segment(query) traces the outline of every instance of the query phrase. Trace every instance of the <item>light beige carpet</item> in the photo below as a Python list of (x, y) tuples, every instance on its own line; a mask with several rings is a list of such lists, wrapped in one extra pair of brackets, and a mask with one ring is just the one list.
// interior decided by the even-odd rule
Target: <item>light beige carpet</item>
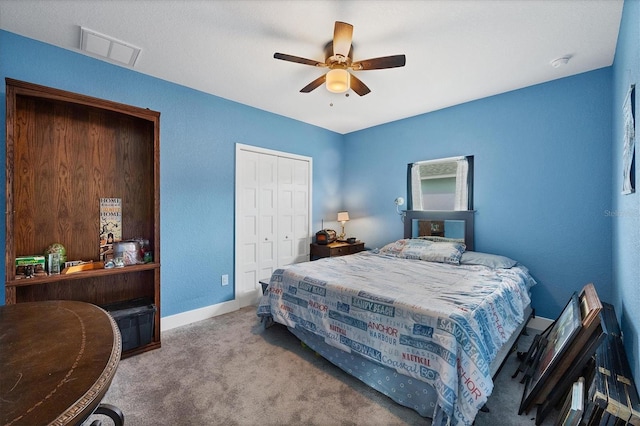
[[(121, 361), (112, 385), (103, 401), (118, 406), (125, 414), (125, 425), (320, 425), (431, 425), (430, 420), (421, 417), (412, 410), (401, 406), (342, 371), (300, 344), (298, 340), (282, 326), (277, 325), (265, 330), (255, 314), (255, 308), (249, 307), (238, 311), (168, 331), (162, 334), (162, 348)], [(513, 353), (497, 378), (494, 392), (488, 401), (489, 413), (478, 413), (475, 425), (535, 425), (534, 412), (519, 417), (517, 413), (523, 386), (510, 376), (519, 365)], [(543, 424), (552, 425), (554, 420), (548, 417)]]

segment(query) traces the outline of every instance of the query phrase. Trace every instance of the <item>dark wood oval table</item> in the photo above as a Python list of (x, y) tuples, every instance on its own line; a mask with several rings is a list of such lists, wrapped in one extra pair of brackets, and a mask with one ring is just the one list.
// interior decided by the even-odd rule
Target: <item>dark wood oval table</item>
[(94, 413), (101, 412), (112, 418), (116, 424), (122, 424), (124, 420), (121, 412), (116, 407), (100, 404), (116, 372), (121, 353), (121, 340), (118, 328), (112, 317), (102, 309), (92, 304), (75, 301), (43, 301), (0, 306), (0, 424), (7, 426), (28, 425), (58, 425), (81, 424)]

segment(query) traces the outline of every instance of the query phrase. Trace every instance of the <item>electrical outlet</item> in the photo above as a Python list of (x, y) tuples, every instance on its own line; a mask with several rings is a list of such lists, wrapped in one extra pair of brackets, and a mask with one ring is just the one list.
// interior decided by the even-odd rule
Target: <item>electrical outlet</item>
[(229, 284), (228, 276), (227, 274), (223, 274), (221, 277), (221, 282), (222, 286), (225, 286)]

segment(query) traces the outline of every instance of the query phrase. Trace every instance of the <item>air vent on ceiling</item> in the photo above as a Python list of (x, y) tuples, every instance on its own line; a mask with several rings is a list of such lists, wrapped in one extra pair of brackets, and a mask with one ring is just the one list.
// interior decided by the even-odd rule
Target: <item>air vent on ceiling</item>
[(81, 27), (80, 50), (88, 53), (93, 56), (107, 59), (117, 63), (133, 67), (137, 59), (141, 49), (125, 43), (100, 33)]

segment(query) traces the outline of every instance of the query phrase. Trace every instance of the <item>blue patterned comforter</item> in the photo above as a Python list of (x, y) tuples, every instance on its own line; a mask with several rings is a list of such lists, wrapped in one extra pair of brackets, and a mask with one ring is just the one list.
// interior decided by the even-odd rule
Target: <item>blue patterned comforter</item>
[(287, 326), (307, 330), (323, 338), (325, 342), (344, 351), (357, 353), (373, 361), (395, 369), (398, 373), (424, 381), (432, 385), (438, 394), (437, 416), (446, 418), (451, 424), (471, 425), (478, 410), (483, 406), (493, 389), (490, 366), (498, 351), (524, 319), (524, 309), (530, 302), (529, 289), (535, 282), (525, 267), (518, 265), (509, 269), (493, 269), (476, 265), (454, 265), (386, 256), (369, 252), (296, 264), (275, 271), (270, 279), (269, 290), (262, 298), (258, 308), (258, 317), (270, 316), (277, 322)]

